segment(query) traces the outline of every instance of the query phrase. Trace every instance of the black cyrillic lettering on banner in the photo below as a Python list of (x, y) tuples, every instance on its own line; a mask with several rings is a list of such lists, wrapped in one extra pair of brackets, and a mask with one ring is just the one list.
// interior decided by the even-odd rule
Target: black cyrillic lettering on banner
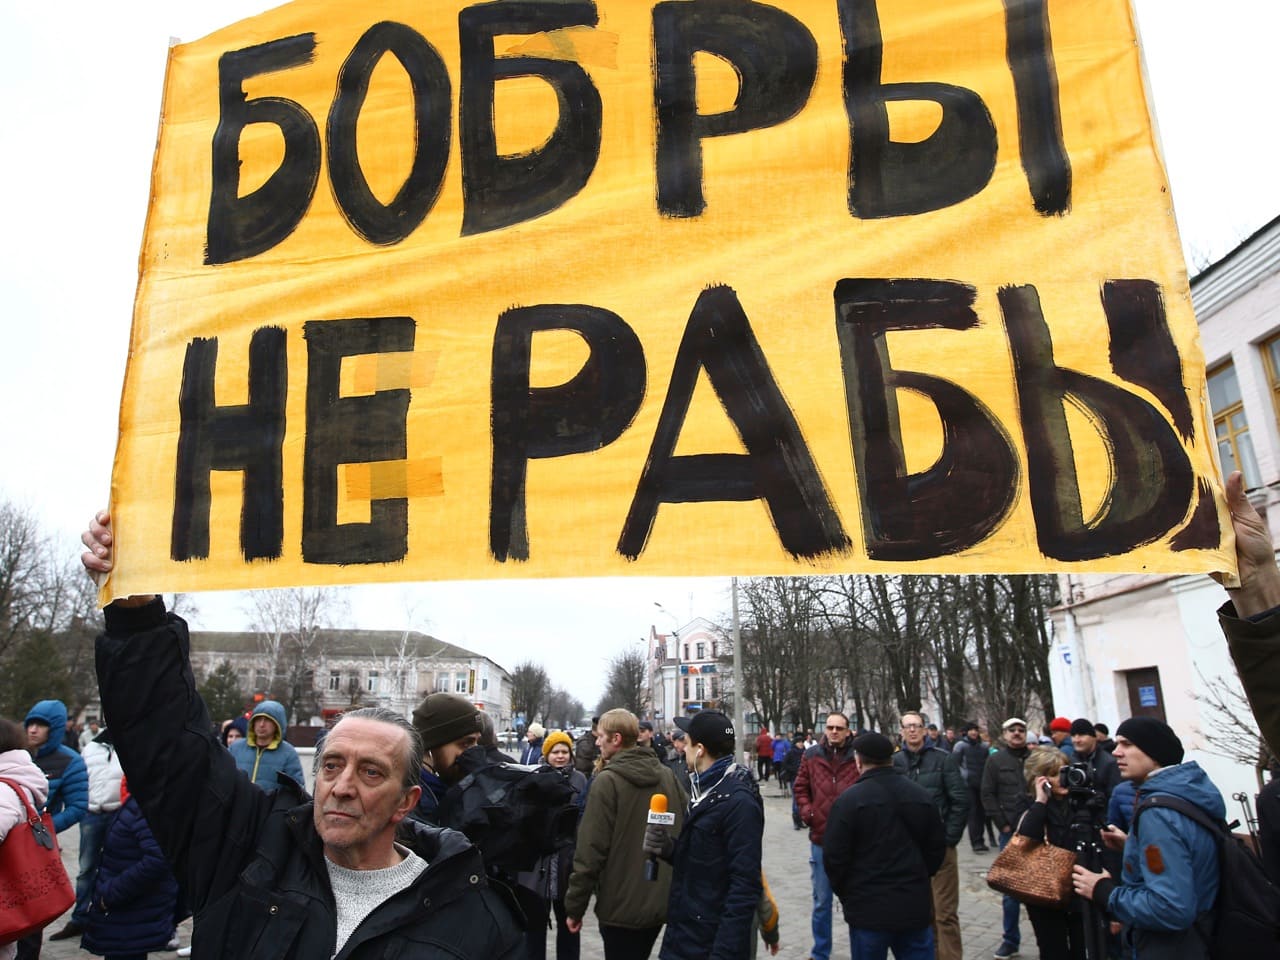
[[(655, 71), (657, 204), (661, 214), (671, 217), (694, 217), (704, 210), (701, 142), (704, 138), (737, 134), (778, 124), (798, 114), (810, 95), (817, 71), (817, 43), (806, 27), (793, 16), (773, 6), (747, 0), (699, 0), (695, 2), (660, 2), (653, 9)], [(732, 110), (710, 115), (698, 114), (694, 55), (702, 51), (731, 63), (739, 78), (739, 92)]]
[(1195, 549), (1218, 549), (1221, 541), (1221, 531), (1216, 502), (1208, 482), (1200, 477), (1197, 481), (1197, 503), (1190, 522), (1171, 539), (1171, 546), (1174, 551), (1183, 551)]
[(1111, 364), (1118, 377), (1149, 390), (1172, 416), (1174, 424), (1184, 441), (1193, 440), (1194, 426), (1191, 404), (1184, 386), (1181, 360), (1168, 325), (1166, 311), (1160, 287), (1153, 281), (1142, 279), (1109, 280), (1102, 285), (1101, 297), (1109, 327)]
[[(734, 291), (723, 285), (704, 290), (693, 308), (673, 366), (671, 381), (647, 460), (619, 540), (618, 553), (634, 561), (644, 549), (661, 503), (728, 502), (764, 499), (783, 548), (798, 559), (848, 551), (852, 545), (833, 506), (795, 418), (777, 384)], [(673, 455), (690, 405), (700, 369), (704, 372), (748, 453), (742, 454)]]
[(1063, 138), (1057, 79), (1046, 0), (1004, 0), (1007, 39), (1006, 54), (1013, 78), (1017, 111), (1021, 162), (1027, 178), (1035, 209), (1044, 216), (1066, 214), (1071, 207), (1072, 171)]
[[(848, 203), (851, 214), (866, 219), (919, 214), (957, 204), (984, 189), (994, 172), (997, 152), (996, 128), (987, 106), (973, 90), (939, 82), (881, 83), (882, 37), (875, 0), (839, 0), (838, 7), (845, 46), (844, 99), (851, 130)], [(943, 109), (938, 129), (920, 143), (891, 141), (886, 105), (887, 101), (932, 100)]]
[(343, 357), (412, 351), (416, 329), (411, 317), (379, 317), (316, 321), (303, 324), (308, 351), (304, 468), (302, 551), (304, 562), (332, 564), (384, 563), (402, 560), (407, 551), (407, 498), (373, 499), (369, 523), (337, 523), (338, 470), (341, 464), (405, 460), (407, 453), (407, 413), (411, 397), (408, 389), (380, 390), (365, 396), (339, 396), (339, 384)]
[[(1051, 339), (1034, 286), (1001, 287), (998, 294), (1012, 352), (1028, 461), (1030, 495), (1040, 549), (1046, 557), (1069, 562), (1123, 554), (1161, 537), (1186, 519), (1195, 490), (1195, 474), (1173, 428), (1160, 410), (1132, 392), (1101, 379), (1056, 366)], [(1085, 414), (1103, 441), (1109, 461), (1110, 488), (1094, 517), (1084, 517), (1072, 442), (1065, 414), (1068, 402)], [(1113, 312), (1117, 304), (1105, 303), (1111, 330), (1142, 318)]]
[[(393, 244), (403, 240), (421, 223), (437, 200), (447, 165), (451, 134), (451, 86), (447, 69), (438, 52), (419, 33), (402, 24), (386, 21), (371, 26), (355, 45), (339, 73), (337, 93), (330, 109), (326, 137), (330, 178), (339, 207), (352, 229), (370, 243)], [(413, 95), (413, 141), (415, 150), (410, 173), (390, 204), (383, 204), (373, 193), (360, 166), (356, 139), (357, 123), (368, 92), (371, 75), (386, 52), (395, 56), (408, 75)]]
[[(207, 228), (205, 264), (219, 264), (241, 260), (269, 250), (291, 234), (307, 211), (317, 185), (321, 161), (320, 137), (313, 117), (299, 104), (285, 98), (265, 97), (247, 100), (242, 84), (249, 78), (310, 63), (314, 57), (315, 35), (307, 33), (225, 53), (219, 59), (219, 122), (212, 141), (212, 187)], [(244, 197), (239, 197), (240, 169), (239, 145), (243, 129), (253, 123), (276, 124), (284, 140), (284, 155), (280, 165), (256, 191)]]
[[(503, 0), (466, 7), (459, 14), (462, 76), (459, 113), (464, 207), (462, 231), (463, 236), (499, 229), (535, 218), (563, 205), (584, 187), (598, 160), (602, 134), (602, 106), (600, 96), (587, 72), (577, 63), (529, 56), (495, 57), (493, 40), (496, 35), (525, 35), (575, 26), (596, 26), (599, 17), (593, 2), (532, 2), (528, 0)], [(560, 109), (556, 127), (544, 145), (521, 155), (498, 155), (495, 125), (495, 85), (500, 80), (524, 76), (538, 77), (551, 85)]]
[(286, 424), (287, 366), (285, 330), (268, 326), (255, 331), (249, 345), (248, 404), (235, 406), (217, 406), (214, 387), (218, 347), (217, 338), (194, 338), (187, 347), (179, 398), (180, 428), (175, 469), (175, 494), (171, 538), (171, 558), (177, 562), (209, 557), (209, 530), (211, 499), (210, 474), (214, 469), (243, 471), (243, 492), (240, 528), (240, 549), (246, 561), (280, 558), (283, 535), (282, 447)]
[[(528, 461), (594, 451), (614, 441), (630, 425), (644, 397), (647, 370), (641, 344), (635, 333), (618, 315), (598, 307), (572, 304), (549, 304), (509, 309), (500, 316), (493, 347), (491, 428), (493, 451), (490, 510), (490, 552), (497, 561), (529, 559), (529, 547), (526, 514), (526, 482)], [(570, 381), (551, 387), (530, 387), (530, 368), (534, 333), (554, 330), (570, 331), (582, 337), (589, 349), (588, 359)]]
[[(979, 324), (973, 308), (975, 288), (954, 281), (847, 279), (837, 282), (835, 293), (836, 315), (855, 470), (860, 486), (865, 543), (870, 559), (905, 561), (955, 554), (979, 543), (995, 530), (1010, 511), (1018, 490), (1019, 470), (1015, 447), (999, 421), (982, 402), (950, 380), (892, 368), (884, 337), (890, 330), (969, 329)], [(904, 440), (897, 405), (897, 390), (909, 390), (931, 400), (942, 424), (943, 442), (940, 456), (927, 471), (908, 474)]]

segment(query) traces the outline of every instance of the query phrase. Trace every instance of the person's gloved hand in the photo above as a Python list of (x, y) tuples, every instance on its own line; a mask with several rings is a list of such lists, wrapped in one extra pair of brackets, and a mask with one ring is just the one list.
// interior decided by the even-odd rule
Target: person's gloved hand
[(646, 853), (659, 857), (665, 860), (670, 860), (674, 847), (674, 839), (667, 827), (659, 824), (647, 824), (642, 847)]

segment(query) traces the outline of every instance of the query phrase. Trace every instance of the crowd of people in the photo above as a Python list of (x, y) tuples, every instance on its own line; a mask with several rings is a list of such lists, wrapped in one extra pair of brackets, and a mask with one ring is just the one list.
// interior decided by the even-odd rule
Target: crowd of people
[[(1115, 731), (1085, 718), (1050, 717), (1038, 735), (1022, 717), (1005, 718), (992, 738), (974, 721), (939, 728), (914, 708), (903, 709), (894, 731), (854, 730), (847, 715), (834, 709), (820, 731), (757, 732), (750, 765), (736, 758), (734, 721), (714, 709), (679, 718), (668, 732), (622, 708), (606, 711), (579, 737), (530, 723), (517, 758), (501, 753), (489, 718), (464, 696), (428, 695), (409, 719), (377, 707), (343, 714), (317, 745), (311, 794), (279, 703), (264, 701), (244, 716), (214, 724), (194, 687), (185, 624), (156, 597), (134, 597), (108, 605), (96, 656), (106, 726), (69, 731), (66, 707), (53, 699), (34, 704), (22, 725), (0, 720), (0, 774), (14, 785), (0, 792), (0, 840), (21, 819), (24, 799), (49, 812), (55, 832), (80, 826), (80, 860), (72, 916), (50, 939), (79, 938), (84, 949), (118, 960), (177, 947), (177, 923), (195, 913), (190, 955), (253, 958), (430, 956), (544, 960), (550, 939), (557, 960), (578, 960), (584, 916), (593, 906), (605, 958), (736, 959), (779, 950), (779, 913), (763, 870), (764, 807), (759, 786), (774, 778), (809, 842), (811, 959), (830, 960), (837, 899), (855, 960), (962, 959), (957, 848), (966, 837), (976, 856), (1042, 843), (1081, 853), (1081, 831), (1092, 831), (1101, 849), (1075, 863), (1068, 906), (1025, 905), (1039, 956), (1048, 960), (1207, 958), (1218, 932), (1219, 838), (1178, 808), (1188, 803), (1217, 823), (1226, 815), (1221, 794), (1169, 726), (1152, 717), (1129, 717)], [(1280, 575), (1266, 531), (1234, 476), (1228, 486), (1240, 557), (1240, 581), (1219, 616), (1264, 737), (1280, 740)], [(1274, 786), (1258, 798), (1262, 852), (1273, 872), (1279, 860)], [(87, 570), (110, 569), (110, 518), (100, 513), (85, 536)], [(1021, 901), (1006, 895), (995, 958), (1019, 957)], [(41, 933), (0, 947), (0, 960), (40, 956)]]

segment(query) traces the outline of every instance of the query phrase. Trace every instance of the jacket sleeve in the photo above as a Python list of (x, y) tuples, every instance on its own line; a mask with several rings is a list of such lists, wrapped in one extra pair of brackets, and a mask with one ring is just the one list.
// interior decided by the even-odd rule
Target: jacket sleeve
[(969, 797), (957, 759), (952, 754), (946, 754), (942, 764), (943, 787), (948, 799), (947, 814), (945, 824), (945, 841), (948, 847), (957, 845), (963, 837), (968, 823)]
[(196, 913), (235, 886), (240, 872), (256, 851), (258, 830), (272, 804), (267, 794), (249, 782), (213, 734), (207, 709), (199, 696), (189, 662), (189, 639), (186, 624), (176, 616), (166, 614), (161, 600), (139, 608), (106, 607), (106, 630), (96, 641), (96, 661), (101, 699), (130, 788)]
[(829, 814), (823, 837), (823, 866), (833, 890), (839, 896), (843, 889), (852, 865), (851, 854), (856, 836), (855, 812), (847, 809), (852, 805), (847, 796), (843, 795), (835, 801)]
[(810, 778), (810, 765), (803, 755), (793, 785), (793, 795), (795, 799), (798, 813), (802, 822), (809, 823), (812, 812), (812, 796)]
[(291, 750), (283, 765), (283, 772), (297, 783), (301, 787), (305, 790), (306, 781), (304, 771), (299, 757), (296, 751), (291, 744)]
[(592, 894), (596, 890), (601, 870), (608, 859), (612, 842), (613, 825), (617, 815), (617, 803), (616, 790), (609, 775), (602, 771), (591, 783), (586, 807), (578, 829), (573, 868), (565, 898), (565, 915), (579, 920), (584, 916)]
[(921, 851), (930, 877), (934, 876), (943, 864), (946, 856), (947, 845), (942, 818), (935, 805), (930, 802), (924, 820), (925, 825), (921, 843)]
[(1172, 932), (1188, 930), (1197, 919), (1200, 894), (1196, 887), (1192, 866), (1193, 854), (1191, 836), (1205, 832), (1177, 812), (1154, 808), (1142, 813), (1140, 819), (1141, 836), (1130, 835), (1125, 851), (1126, 873), (1135, 865), (1140, 872), (1142, 882), (1117, 884), (1107, 897), (1107, 909), (1116, 919), (1142, 929)]
[(994, 763), (992, 757), (989, 757), (983, 769), (981, 788), (981, 797), (985, 815), (993, 820), (996, 827), (1002, 831), (1010, 825), (1005, 817), (999, 802), (997, 768), (998, 764)]
[(1015, 828), (1017, 834), (1041, 841), (1046, 840), (1046, 824), (1048, 813), (1047, 805), (1043, 803), (1033, 802), (1029, 806), (1025, 814)]
[(729, 873), (728, 887), (708, 960), (738, 960), (749, 955), (753, 933), (752, 921), (762, 893), (762, 837), (764, 824), (762, 806), (752, 797), (740, 795), (731, 802), (726, 813), (723, 835), (726, 846), (726, 862)]
[[(136, 809), (116, 815), (119, 827), (127, 829), (133, 834), (139, 849), (139, 857), (115, 877), (100, 884), (98, 888), (99, 899), (109, 909), (114, 909), (137, 902), (170, 877), (171, 873), (169, 866), (145, 820)], [(128, 824), (119, 823), (119, 818), (128, 815)]]
[(67, 764), (59, 785), (60, 808), (53, 814), (52, 819), (55, 832), (59, 833), (81, 821), (88, 812), (89, 791), (87, 770), (83, 758), (78, 754)]
[(1227, 602), (1218, 611), (1220, 625), (1227, 639), (1229, 650), (1250, 703), (1261, 735), (1274, 750), (1280, 750), (1280, 612), (1272, 611), (1257, 621), (1242, 619), (1237, 616), (1233, 603)]

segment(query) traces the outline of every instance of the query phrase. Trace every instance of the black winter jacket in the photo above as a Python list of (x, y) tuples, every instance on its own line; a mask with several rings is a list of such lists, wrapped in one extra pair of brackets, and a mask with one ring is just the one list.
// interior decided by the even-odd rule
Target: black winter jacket
[(989, 748), (985, 742), (980, 739), (972, 740), (966, 736), (957, 742), (951, 753), (956, 758), (960, 766), (966, 785), (976, 790), (981, 788), (982, 777), (989, 754)]
[(1015, 755), (1007, 746), (988, 756), (981, 786), (981, 796), (986, 816), (990, 817), (999, 831), (1012, 830), (1030, 803), (1022, 767), (1030, 748), (1023, 747)]
[(940, 868), (946, 854), (943, 826), (938, 810), (928, 792), (896, 771), (892, 766), (868, 768), (836, 801), (828, 817), (823, 845), (823, 863), (834, 891), (840, 898), (848, 924), (854, 928), (888, 931), (914, 930), (930, 925), (932, 914), (931, 876)]
[[(296, 783), (282, 776), (277, 790), (265, 791), (249, 782), (214, 736), (189, 666), (189, 640), (186, 624), (157, 601), (140, 609), (106, 608), (106, 633), (98, 638), (96, 653), (101, 697), (130, 786), (195, 911), (193, 949), (196, 956), (226, 960), (312, 960), (333, 956), (336, 939), (336, 911), (321, 841), (314, 827), (311, 801)], [(503, 897), (487, 884), (479, 853), (460, 833), (405, 821), (397, 838), (430, 864), (412, 883), (383, 903), (361, 923), (338, 955), (340, 960), (396, 957), (489, 960), (523, 955), (523, 936)]]
[(764, 822), (763, 805), (750, 770), (734, 763), (721, 772), (715, 765), (701, 775), (700, 781), (714, 784), (696, 806), (691, 804), (672, 854), (673, 874), (667, 910), (667, 925), (659, 955), (662, 960), (737, 960), (748, 956), (754, 934), (753, 923), (762, 890), (762, 837)]
[(955, 757), (938, 748), (923, 747), (917, 754), (904, 748), (893, 756), (895, 768), (928, 791), (943, 819), (945, 840), (948, 846), (956, 846), (963, 836), (968, 822), (969, 798), (962, 775)]

